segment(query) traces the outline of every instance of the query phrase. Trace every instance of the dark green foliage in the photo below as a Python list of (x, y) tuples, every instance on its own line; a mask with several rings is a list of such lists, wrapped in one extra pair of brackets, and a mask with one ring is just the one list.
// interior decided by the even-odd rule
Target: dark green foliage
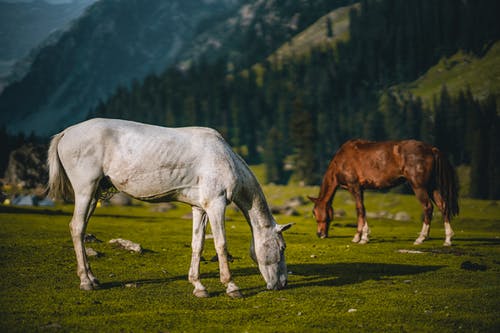
[(495, 199), (499, 197), (500, 174), (499, 171), (499, 150), (498, 145), (500, 137), (499, 130), (500, 118), (497, 112), (497, 108), (494, 97), (490, 96), (484, 104), (480, 105), (476, 102), (477, 111), (471, 115), (470, 121), (474, 122), (475, 126), (470, 136), (471, 142), (471, 185), (470, 194), (472, 197), (486, 199)]
[(264, 149), (264, 161), (266, 169), (266, 183), (284, 184), (286, 180), (284, 171), (283, 166), (283, 162), (284, 156), (282, 156), (283, 149), (282, 146), (284, 144), (282, 136), (279, 130), (274, 127), (272, 127), (269, 131), (267, 136), (266, 145)]
[[(254, 68), (240, 71), (240, 67), (228, 66), (227, 58), (214, 62), (201, 59), (188, 70), (169, 69), (162, 76), (152, 76), (129, 89), (121, 88), (95, 111), (94, 115), (134, 119), (171, 126), (204, 125), (218, 129), (235, 148), (250, 164), (265, 160), (271, 180), (280, 178), (278, 170), (286, 156), (295, 156), (295, 177), (307, 183), (317, 182), (336, 149), (346, 140), (357, 137), (379, 140), (414, 138), (433, 143), (449, 155), (454, 164), (471, 163), (474, 177), (474, 171), (485, 166), (481, 161), (494, 160), (485, 156), (494, 156), (494, 148), (490, 143), (496, 138), (493, 130), (484, 131), (479, 109), (494, 108), (481, 106), (466, 91), (459, 96), (450, 96), (445, 88), (435, 101), (434, 109), (425, 108), (421, 100), (412, 96), (386, 90), (395, 83), (414, 80), (442, 57), (451, 55), (460, 49), (482, 55), (491, 43), (500, 38), (500, 28), (491, 12), (499, 12), (499, 3), (495, 1), (362, 1), (360, 10), (350, 11), (350, 39), (335, 46), (312, 49), (307, 55), (273, 63), (266, 61)], [(301, 14), (301, 22), (311, 22), (312, 16), (317, 17), (320, 8), (326, 10), (328, 6), (318, 5), (312, 13), (305, 9)], [(271, 128), (276, 128), (285, 144), (275, 146), (270, 143)], [(271, 46), (264, 44), (253, 44), (247, 39), (247, 47), (253, 55)], [(495, 190), (479, 189), (471, 195), (494, 197)], [(498, 124), (498, 117), (492, 121), (494, 111), (489, 111), (488, 124)], [(499, 170), (494, 169), (489, 173), (482, 173), (488, 177), (495, 177)], [(280, 149), (279, 154), (265, 152), (261, 149)], [(291, 4), (285, 0), (283, 10), (291, 10)], [(484, 147), (484, 151), (474, 150), (478, 144)], [(281, 164), (269, 156), (282, 158)]]
[(327, 30), (326, 34), (328, 38), (332, 38), (334, 36), (333, 33), (333, 23), (330, 17), (327, 17), (326, 22), (326, 30)]
[(297, 179), (302, 181), (307, 185), (314, 184), (317, 180), (315, 152), (316, 135), (314, 126), (314, 122), (311, 113), (304, 109), (301, 100), (296, 100), (294, 104), (294, 110), (290, 124), (290, 133), (293, 144), (295, 148), (294, 155), (294, 159), (295, 171)]

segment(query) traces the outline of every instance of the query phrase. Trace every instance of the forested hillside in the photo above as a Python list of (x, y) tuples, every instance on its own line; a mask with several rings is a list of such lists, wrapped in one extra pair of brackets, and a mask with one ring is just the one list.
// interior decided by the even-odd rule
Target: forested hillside
[(258, 0), (151, 0), (146, 3), (136, 0), (116, 0), (112, 1), (97, 1), (52, 44), (38, 51), (28, 72), (20, 81), (7, 86), (0, 96), (0, 120), (10, 133), (22, 132), (48, 136), (68, 126), (83, 120), (90, 110), (94, 109), (100, 100), (107, 100), (119, 85), (136, 89), (137, 83), (152, 73), (160, 74), (169, 66), (184, 68), (198, 59), (210, 63), (222, 59), (233, 68), (240, 69), (250, 66), (263, 59), (271, 52), (326, 13), (349, 2), (348, 0), (317, 0), (313, 1), (277, 0), (262, 1)]
[[(283, 165), (288, 164), (294, 168), (294, 177), (309, 184), (318, 182), (329, 160), (342, 142), (355, 137), (381, 140), (411, 138), (420, 139), (436, 144), (449, 154), (455, 164), (471, 164), (473, 170), (472, 177), (486, 177), (489, 181), (485, 188), (472, 191), (472, 196), (499, 198), (498, 154), (494, 142), (498, 142), (498, 110), (494, 97), (478, 102), (465, 85), (460, 94), (450, 97), (445, 86), (429, 108), (424, 106), (421, 99), (407, 93), (399, 94), (387, 89), (397, 83), (413, 81), (444, 57), (448, 57), (460, 50), (482, 58), (500, 37), (500, 25), (495, 21), (500, 5), (497, 1), (395, 1), (362, 1), (359, 9), (353, 8), (350, 12), (350, 37), (347, 41), (315, 48), (305, 55), (291, 58), (279, 64), (267, 61), (251, 70), (231, 71), (223, 57), (215, 63), (200, 62), (185, 71), (171, 69), (160, 76), (151, 76), (131, 89), (120, 88), (114, 96), (97, 108), (92, 116), (120, 117), (170, 126), (203, 125), (218, 128), (232, 145), (251, 163), (266, 162), (268, 181), (280, 183), (289, 181)], [(331, 20), (324, 28), (324, 34), (331, 33), (331, 25), (336, 26)], [(488, 175), (480, 170), (490, 170)]]
[[(33, 48), (43, 41), (57, 29), (64, 29), (71, 20), (79, 16), (94, 0), (83, 0), (69, 1), (58, 3), (52, 3), (48, 1), (12, 1), (0, 0), (0, 93), (5, 84), (18, 79), (24, 72), (20, 69), (26, 64), (15, 64), (28, 55)], [(11, 72), (15, 69), (15, 73)]]

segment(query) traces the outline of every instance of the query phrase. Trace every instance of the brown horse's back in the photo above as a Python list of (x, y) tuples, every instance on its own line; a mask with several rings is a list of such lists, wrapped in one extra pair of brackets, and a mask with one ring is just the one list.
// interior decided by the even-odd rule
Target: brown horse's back
[(348, 184), (359, 183), (363, 188), (372, 189), (388, 188), (399, 184), (407, 180), (412, 187), (422, 187), (427, 185), (432, 175), (434, 159), (434, 152), (432, 146), (423, 142), (414, 140), (376, 142), (357, 139), (348, 141), (342, 145), (332, 160), (330, 167), (335, 170), (338, 183), (345, 188)]
[[(402, 171), (405, 177), (413, 188), (423, 188), (434, 184), (429, 184), (434, 168), (434, 148), (430, 145), (420, 141), (412, 140), (405, 140), (397, 143), (395, 150), (395, 154), (399, 155), (401, 159)], [(432, 190), (429, 187), (428, 190)]]

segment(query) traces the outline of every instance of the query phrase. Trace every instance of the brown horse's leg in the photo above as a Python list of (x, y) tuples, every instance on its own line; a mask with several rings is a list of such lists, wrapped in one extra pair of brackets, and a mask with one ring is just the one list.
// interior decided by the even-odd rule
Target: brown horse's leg
[(454, 233), (451, 227), (450, 221), (450, 217), (447, 213), (445, 209), (445, 203), (441, 195), (438, 190), (434, 190), (433, 193), (433, 197), (436, 204), (443, 216), (444, 221), (445, 233), (445, 241), (443, 245), (446, 246), (451, 246), (451, 238), (453, 237)]
[(357, 231), (352, 241), (353, 242), (361, 244), (365, 244), (369, 242), (369, 237), (368, 239), (369, 231), (368, 225), (366, 219), (366, 213), (364, 205), (364, 193), (362, 189), (358, 186), (350, 187), (350, 191), (354, 198), (355, 199), (357, 216)]
[(430, 199), (428, 192), (424, 189), (418, 188), (413, 188), (414, 192), (417, 198), (423, 206), (423, 226), (418, 238), (417, 238), (413, 244), (418, 245), (422, 244), (425, 239), (428, 238), (429, 234), (430, 225), (432, 217), (433, 210), (433, 206)]

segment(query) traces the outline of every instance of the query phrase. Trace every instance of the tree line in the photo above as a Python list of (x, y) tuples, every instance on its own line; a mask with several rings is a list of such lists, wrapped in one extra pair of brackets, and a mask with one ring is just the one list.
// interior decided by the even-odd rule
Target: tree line
[[(500, 35), (495, 16), (500, 6), (496, 1), (398, 1), (392, 0), (374, 1), (364, 0), (358, 10), (350, 11), (350, 40), (334, 45), (322, 45), (305, 54), (281, 62), (271, 58), (251, 68), (233, 68), (223, 57), (212, 63), (201, 59), (186, 70), (170, 68), (161, 76), (151, 75), (142, 82), (134, 82), (130, 88), (121, 88), (108, 100), (101, 103), (92, 115), (124, 118), (169, 126), (201, 125), (217, 128), (235, 149), (250, 163), (265, 163), (268, 182), (285, 183), (292, 177), (307, 184), (317, 184), (333, 154), (344, 141), (358, 137), (377, 140), (413, 138), (433, 143), (448, 154), (455, 164), (471, 165), (471, 196), (483, 198), (498, 198), (499, 178), (497, 165), (498, 115), (495, 99), (491, 97), (479, 104), (466, 87), (456, 96), (450, 96), (445, 86), (431, 107), (425, 107), (420, 99), (408, 94), (401, 95), (388, 89), (395, 83), (413, 81), (441, 58), (462, 50), (481, 56)], [(329, 20), (324, 32), (331, 35), (331, 25), (336, 23)]]
[[(340, 145), (347, 140), (358, 137), (377, 140), (415, 138), (434, 144), (447, 153), (455, 165), (468, 164), (471, 170), (471, 196), (481, 198), (499, 198), (498, 141), (498, 108), (493, 95), (482, 102), (475, 99), (466, 86), (457, 96), (450, 96), (445, 85), (429, 107), (420, 98), (389, 89), (397, 83), (413, 81), (443, 57), (451, 56), (459, 50), (482, 56), (494, 42), (500, 40), (500, 25), (496, 24), (495, 14), (499, 12), (500, 3), (493, 0), (466, 1), (454, 0), (431, 1), (363, 0), (359, 8), (350, 11), (349, 41), (321, 45), (304, 54), (280, 61), (271, 57), (252, 67), (241, 67), (220, 56), (217, 60), (199, 59), (187, 69), (172, 67), (160, 75), (150, 75), (140, 82), (136, 80), (128, 87), (119, 87), (114, 94), (89, 113), (89, 117), (99, 116), (122, 118), (167, 126), (207, 126), (216, 128), (248, 163), (265, 163), (268, 182), (283, 184), (291, 179), (308, 184), (318, 184), (331, 158)], [(331, 37), (335, 21), (327, 20), (325, 34)]]

